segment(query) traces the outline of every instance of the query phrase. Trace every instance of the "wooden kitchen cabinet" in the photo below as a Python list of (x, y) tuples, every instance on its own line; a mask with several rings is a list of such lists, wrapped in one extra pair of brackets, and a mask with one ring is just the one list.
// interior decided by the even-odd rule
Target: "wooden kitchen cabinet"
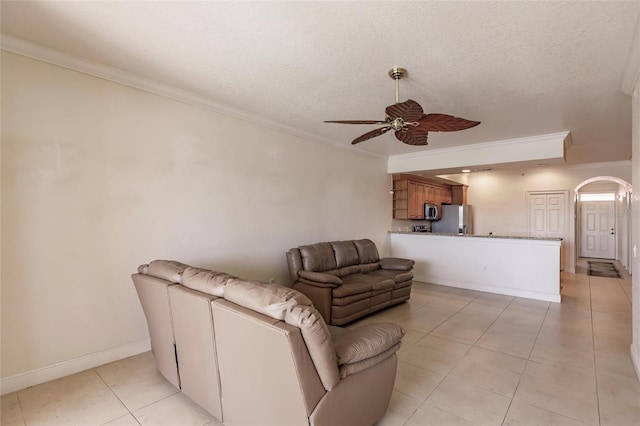
[(452, 192), (450, 189), (449, 191), (445, 191), (444, 199), (443, 203), (448, 204), (453, 204), (452, 201)]
[(451, 204), (467, 204), (467, 193), (468, 185), (452, 185), (451, 189), (452, 199)]
[(423, 186), (419, 183), (413, 181), (409, 181), (408, 184), (409, 189), (408, 193), (409, 199), (409, 204), (408, 219), (420, 219), (420, 205), (422, 200), (423, 194)]
[[(444, 183), (430, 181), (429, 179), (418, 176), (406, 174), (397, 174), (393, 176), (393, 218), (398, 219), (424, 219), (424, 204), (429, 203), (436, 204), (440, 212), (442, 203), (452, 203), (453, 197), (452, 186)], [(465, 202), (466, 200), (466, 185), (459, 185), (465, 187)]]

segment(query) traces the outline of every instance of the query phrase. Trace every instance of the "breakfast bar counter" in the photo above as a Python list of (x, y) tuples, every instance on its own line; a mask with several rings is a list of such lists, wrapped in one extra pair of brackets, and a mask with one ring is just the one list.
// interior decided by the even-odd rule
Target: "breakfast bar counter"
[(415, 260), (414, 273), (415, 280), (425, 282), (474, 290), (560, 303), (560, 255), (561, 239), (510, 236), (426, 233), (391, 231), (389, 235), (391, 256), (396, 257), (410, 258)]

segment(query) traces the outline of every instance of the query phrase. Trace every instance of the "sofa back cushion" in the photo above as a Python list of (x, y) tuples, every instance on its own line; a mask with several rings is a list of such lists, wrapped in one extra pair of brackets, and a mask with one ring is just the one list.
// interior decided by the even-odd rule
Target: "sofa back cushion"
[(362, 239), (360, 240), (356, 240), (353, 242), (358, 252), (359, 260), (361, 264), (368, 264), (375, 263), (379, 262), (379, 255), (376, 247), (374, 242), (369, 239)]
[(275, 319), (284, 320), (287, 311), (298, 305), (311, 306), (312, 303), (307, 296), (296, 290), (276, 284), (272, 284), (235, 278), (229, 280), (226, 284), (223, 297), (229, 301)]
[(330, 243), (326, 242), (299, 247), (304, 270), (318, 272), (328, 271), (337, 269), (337, 264), (333, 249)]
[(341, 268), (349, 266), (356, 265), (360, 263), (358, 252), (355, 245), (354, 245), (353, 241), (338, 241), (336, 242), (332, 242), (330, 243), (334, 252), (335, 257), (337, 265), (337, 268)]
[(199, 268), (189, 267), (184, 270), (182, 277), (182, 285), (188, 288), (219, 297), (223, 297), (224, 293), (224, 289), (228, 281), (237, 277), (224, 273)]
[(155, 260), (146, 265), (142, 265), (138, 268), (138, 272), (156, 277), (176, 283), (181, 283), (182, 274), (185, 269), (190, 266), (177, 261), (161, 260)]
[(276, 284), (270, 284), (239, 279), (230, 279), (226, 286), (224, 293), (224, 299), (272, 318), (281, 320), (300, 329), (304, 340), (314, 365), (325, 389), (330, 391), (339, 381), (339, 374), (337, 360), (333, 343), (328, 327), (322, 317), (306, 296), (296, 290)]

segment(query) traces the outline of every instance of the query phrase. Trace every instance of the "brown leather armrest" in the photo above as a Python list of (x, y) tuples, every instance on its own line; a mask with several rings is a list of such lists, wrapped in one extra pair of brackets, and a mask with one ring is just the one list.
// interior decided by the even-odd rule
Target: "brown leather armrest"
[(305, 279), (303, 281), (313, 285), (315, 283), (330, 284), (334, 284), (334, 286), (342, 285), (342, 280), (338, 277), (334, 275), (324, 273), (309, 271), (305, 271), (303, 270), (298, 272), (299, 277)]
[(389, 270), (400, 270), (407, 271), (412, 269), (416, 261), (410, 259), (396, 258), (381, 258), (380, 261), (380, 265), (382, 269)]

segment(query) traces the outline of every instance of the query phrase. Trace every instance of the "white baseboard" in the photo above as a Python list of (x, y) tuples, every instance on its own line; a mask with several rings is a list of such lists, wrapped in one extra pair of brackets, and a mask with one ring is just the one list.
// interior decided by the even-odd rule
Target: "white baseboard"
[(52, 380), (80, 372), (92, 368), (151, 350), (150, 339), (140, 341), (109, 349), (96, 353), (73, 359), (12, 376), (0, 379), (0, 393), (2, 395), (23, 389)]
[(561, 303), (561, 298), (560, 294), (551, 294), (512, 288), (508, 287), (501, 287), (483, 284), (466, 282), (453, 280), (441, 279), (437, 277), (414, 275), (414, 281), (416, 281), (447, 286), (471, 290), (511, 296), (533, 299), (557, 303)]
[(633, 366), (634, 366), (637, 378), (640, 380), (640, 353), (638, 353), (636, 345), (632, 344), (630, 348), (630, 353), (632, 361)]

